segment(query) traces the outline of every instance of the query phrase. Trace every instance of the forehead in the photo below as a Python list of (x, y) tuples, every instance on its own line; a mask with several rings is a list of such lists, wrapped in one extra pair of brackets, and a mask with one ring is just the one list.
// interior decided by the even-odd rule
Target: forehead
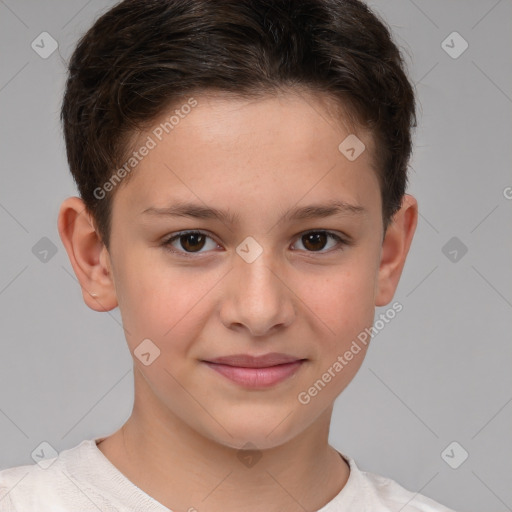
[[(283, 199), (295, 204), (307, 195), (309, 200), (325, 199), (326, 194), (352, 203), (375, 202), (375, 194), (380, 195), (373, 160), (373, 139), (369, 133), (351, 126), (336, 107), (323, 97), (306, 92), (274, 95), (251, 99), (243, 99), (223, 94), (206, 94), (185, 98), (182, 103), (177, 103), (160, 116), (136, 138), (133, 147), (135, 151), (145, 145), (151, 148), (135, 167), (125, 190), (119, 190), (124, 202), (141, 211), (148, 207), (169, 206), (169, 197), (178, 195), (183, 199), (193, 199), (221, 206), (243, 206), (247, 198), (264, 199), (267, 206), (273, 201), (282, 208)], [(357, 138), (367, 148), (352, 162), (340, 150), (339, 146), (348, 136)]]

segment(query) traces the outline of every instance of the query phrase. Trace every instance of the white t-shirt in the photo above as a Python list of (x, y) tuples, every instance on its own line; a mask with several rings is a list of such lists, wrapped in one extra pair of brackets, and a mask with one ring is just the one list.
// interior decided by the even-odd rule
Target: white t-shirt
[[(170, 510), (145, 493), (124, 476), (104, 455), (96, 445), (103, 437), (83, 441), (75, 447), (61, 451), (59, 455), (51, 459), (46, 459), (38, 464), (18, 466), (0, 471), (0, 512), (170, 512)], [(455, 512), (422, 495), (408, 491), (392, 480), (371, 473), (360, 471), (352, 458), (340, 453), (350, 465), (350, 471), (348, 481), (339, 494), (317, 512)]]

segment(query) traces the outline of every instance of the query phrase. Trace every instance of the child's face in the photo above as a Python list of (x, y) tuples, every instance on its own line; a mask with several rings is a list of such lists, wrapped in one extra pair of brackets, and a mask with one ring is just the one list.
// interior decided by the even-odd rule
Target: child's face
[[(161, 353), (149, 366), (133, 358), (145, 381), (136, 373), (136, 401), (139, 407), (160, 407), (160, 413), (178, 418), (198, 432), (237, 449), (249, 441), (262, 448), (275, 446), (296, 436), (329, 411), (337, 395), (348, 385), (364, 359), (365, 345), (314, 397), (308, 391), (345, 353), (359, 334), (374, 323), (374, 306), (386, 304), (393, 297), (380, 294), (378, 281), (382, 244), (381, 198), (377, 178), (372, 167), (372, 140), (363, 132), (356, 133), (367, 148), (352, 162), (337, 148), (350, 132), (334, 122), (315, 97), (289, 95), (255, 101), (243, 101), (195, 95), (198, 104), (159, 140), (153, 131), (181, 106), (177, 106), (155, 123), (153, 129), (141, 135), (134, 148), (145, 145), (150, 135), (156, 144), (134, 169), (132, 179), (116, 191), (113, 204), (110, 260), (117, 299), (132, 354), (144, 339), (150, 339)], [(279, 352), (303, 361), (288, 378), (267, 387), (253, 387), (232, 381), (204, 362), (236, 354), (260, 355)], [(310, 205), (327, 205), (336, 200), (362, 207), (361, 213), (346, 212), (336, 215), (291, 220), (285, 217), (286, 212)], [(230, 213), (234, 221), (150, 213), (152, 209), (165, 209), (181, 202)], [(207, 238), (183, 237), (163, 245), (172, 235), (184, 230), (200, 230)], [(352, 241), (348, 246), (327, 235), (325, 230)], [(306, 231), (317, 232), (310, 238), (303, 236)]]

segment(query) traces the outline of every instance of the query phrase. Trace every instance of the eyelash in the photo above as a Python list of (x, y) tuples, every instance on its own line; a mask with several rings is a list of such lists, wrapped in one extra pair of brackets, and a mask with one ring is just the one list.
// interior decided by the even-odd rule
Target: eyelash
[[(190, 258), (197, 258), (196, 255), (204, 253), (198, 252), (194, 253), (190, 252), (176, 250), (171, 247), (171, 243), (183, 236), (194, 234), (203, 235), (217, 243), (208, 233), (197, 230), (186, 230), (177, 233), (166, 239), (161, 244), (164, 248), (166, 250), (181, 257)], [(351, 244), (351, 242), (341, 237), (335, 233), (327, 230), (322, 230), (310, 230), (299, 234), (298, 239), (302, 238), (302, 236), (314, 233), (326, 233), (331, 238), (337, 241), (339, 246), (326, 252), (316, 251), (305, 251), (309, 254), (326, 254), (341, 250), (343, 246), (347, 246)]]

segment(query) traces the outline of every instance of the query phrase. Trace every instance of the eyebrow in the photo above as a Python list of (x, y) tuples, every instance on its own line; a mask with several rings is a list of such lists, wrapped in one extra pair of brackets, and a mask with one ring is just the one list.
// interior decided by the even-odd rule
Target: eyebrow
[[(178, 201), (171, 206), (164, 208), (149, 207), (142, 212), (142, 214), (173, 217), (189, 217), (199, 219), (213, 219), (221, 221), (222, 223), (235, 224), (239, 221), (239, 216), (230, 212), (194, 203)], [(333, 200), (323, 204), (314, 204), (296, 208), (289, 210), (281, 215), (285, 221), (314, 219), (317, 218), (324, 218), (332, 216), (352, 216), (367, 213), (366, 209), (359, 205), (351, 204), (341, 200)]]

